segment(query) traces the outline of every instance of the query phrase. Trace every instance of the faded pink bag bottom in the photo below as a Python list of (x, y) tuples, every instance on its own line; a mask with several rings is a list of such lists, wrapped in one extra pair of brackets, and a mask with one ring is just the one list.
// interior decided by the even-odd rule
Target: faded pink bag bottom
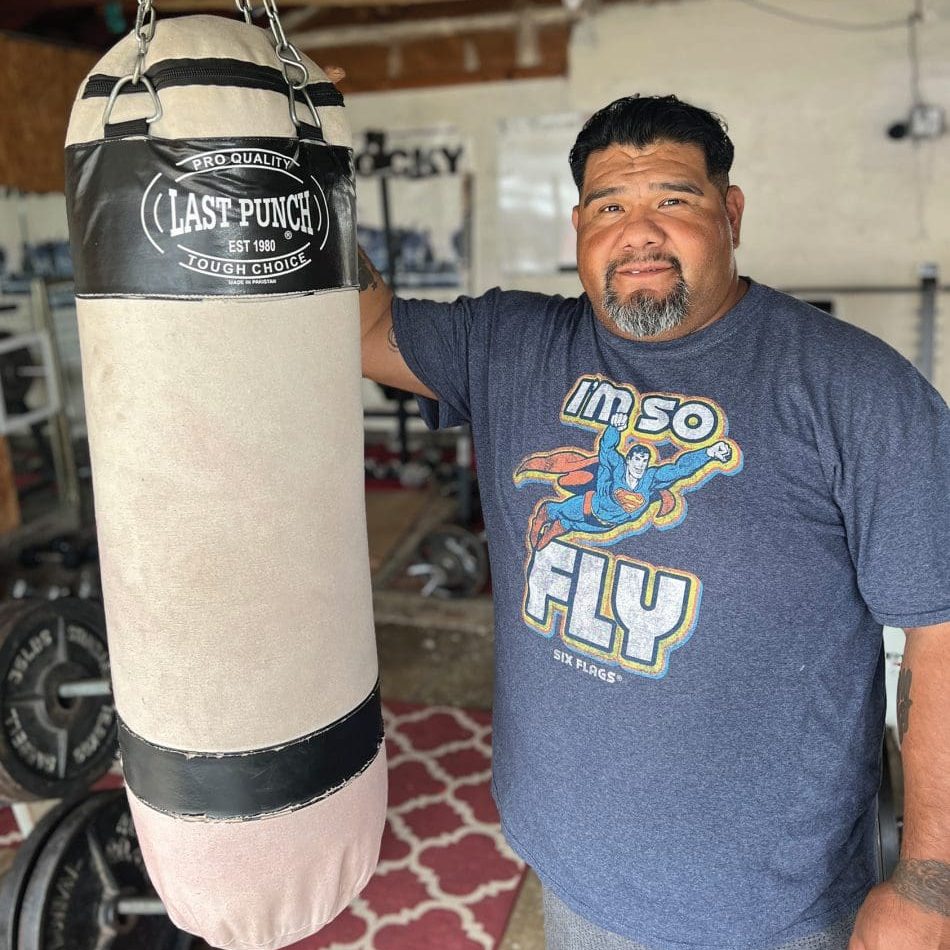
[(175, 925), (224, 950), (277, 950), (314, 933), (332, 920), (362, 890), (375, 870), (386, 813), (387, 775), (384, 745), (370, 765), (344, 787), (313, 805), (267, 818), (244, 821), (206, 821), (173, 818), (150, 808), (127, 791), (139, 842), (151, 880)]

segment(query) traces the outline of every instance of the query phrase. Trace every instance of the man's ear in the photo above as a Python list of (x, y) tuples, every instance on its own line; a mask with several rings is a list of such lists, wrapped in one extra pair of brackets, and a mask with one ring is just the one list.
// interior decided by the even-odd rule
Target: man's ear
[(745, 201), (743, 192), (738, 186), (730, 185), (727, 189), (724, 200), (728, 219), (731, 227), (733, 247), (738, 249), (740, 242), (741, 225)]
[(575, 231), (577, 231), (579, 216), (579, 206), (575, 205), (572, 211), (572, 224)]

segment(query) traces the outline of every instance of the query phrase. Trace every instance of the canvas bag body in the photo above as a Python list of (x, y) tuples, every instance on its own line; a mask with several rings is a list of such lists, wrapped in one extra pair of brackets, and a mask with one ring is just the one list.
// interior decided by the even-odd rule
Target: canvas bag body
[(268, 32), (233, 18), (197, 16), (158, 20), (144, 65), (146, 83), (124, 83), (103, 120), (115, 84), (133, 73), (138, 47), (130, 34), (104, 56), (78, 91), (67, 136), (67, 194), (104, 595), (123, 764), (133, 816), (150, 877), (175, 923), (220, 948), (282, 947), (320, 929), (360, 891), (375, 868), (385, 815), (386, 779), (365, 526), (352, 150), (341, 98), (309, 59), (311, 102), (295, 97), (299, 128), (291, 119), (288, 91)]

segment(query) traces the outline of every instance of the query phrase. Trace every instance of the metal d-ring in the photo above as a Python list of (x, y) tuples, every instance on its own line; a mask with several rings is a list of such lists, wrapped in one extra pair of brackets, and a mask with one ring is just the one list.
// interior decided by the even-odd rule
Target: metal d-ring
[[(155, 108), (154, 114), (145, 121), (150, 124), (161, 119), (163, 115), (163, 108), (154, 85), (148, 77), (143, 74), (138, 77), (138, 82), (144, 85), (150, 96)], [(128, 84), (137, 84), (133, 75), (129, 75), (118, 80), (111, 93), (104, 112), (103, 121), (104, 126), (108, 125), (115, 103), (122, 88)]]
[[(316, 128), (322, 131), (322, 125), (317, 112), (305, 85), (296, 91), (301, 93), (309, 109)], [(290, 115), (295, 127), (299, 127), (300, 121), (296, 113), (295, 87), (289, 86), (288, 91), (290, 107)]]

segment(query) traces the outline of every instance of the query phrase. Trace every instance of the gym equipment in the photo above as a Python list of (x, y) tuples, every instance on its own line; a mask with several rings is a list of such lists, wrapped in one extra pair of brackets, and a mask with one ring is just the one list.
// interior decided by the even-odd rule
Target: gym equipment
[(151, 879), (175, 923), (218, 947), (263, 949), (291, 944), (324, 926), (362, 889), (375, 868), (385, 817), (386, 781), (363, 494), (358, 302), (352, 150), (339, 92), (286, 40), (274, 0), (263, 0), (269, 32), (252, 24), (247, 0), (240, 5), (247, 22), (213, 15), (157, 19), (151, 0), (139, 0), (135, 29), (94, 67), (74, 102), (67, 139), (66, 181), (101, 570), (123, 765), (132, 814)]
[[(28, 348), (24, 346), (0, 353), (0, 385), (6, 405), (15, 412), (24, 414), (28, 411), (25, 400), (35, 380), (37, 368), (33, 357)], [(0, 341), (10, 340), (12, 335), (9, 331), (0, 331)]]
[(882, 775), (878, 798), (877, 836), (880, 880), (886, 880), (891, 876), (899, 860), (901, 843), (902, 819), (897, 814), (894, 791), (895, 783), (895, 773), (899, 773), (899, 765), (895, 766), (893, 759), (900, 756), (885, 734), (882, 755)]
[(448, 524), (434, 529), (423, 537), (418, 545), (417, 560), (407, 570), (408, 575), (427, 578), (421, 591), (423, 596), (457, 597), (473, 596), (483, 590), (488, 579), (488, 559), (484, 541), (473, 532), (460, 526)]
[(15, 578), (9, 587), (9, 598), (14, 600), (37, 599), (55, 600), (67, 597), (75, 597), (81, 599), (101, 600), (101, 591), (98, 583), (97, 572), (85, 569), (79, 575), (77, 582), (74, 586), (63, 584), (52, 583), (35, 586), (26, 578), (20, 577)]
[(0, 606), (0, 798), (10, 802), (67, 797), (84, 791), (106, 773), (116, 757), (117, 721), (109, 683), (110, 671), (104, 615), (100, 604), (63, 597), (54, 601), (17, 601)]
[(75, 569), (81, 566), (85, 561), (90, 559), (90, 547), (79, 542), (75, 537), (67, 536), (58, 536), (43, 544), (31, 545), (22, 548), (19, 557), (20, 564), (25, 567), (34, 567), (46, 564), (60, 565), (68, 569)]
[(39, 598), (53, 600), (63, 597), (101, 600), (101, 590), (97, 540), (86, 532), (55, 536), (46, 541), (25, 546), (19, 553), (18, 561), (23, 571), (7, 580), (7, 594), (10, 599)]
[(924, 262), (918, 265), (919, 284), (915, 285), (890, 284), (880, 285), (798, 286), (780, 289), (787, 293), (806, 299), (832, 294), (851, 295), (906, 295), (917, 294), (919, 299), (918, 315), (920, 320), (920, 328), (918, 350), (914, 363), (925, 378), (932, 381), (934, 365), (937, 301), (939, 293), (950, 291), (950, 285), (941, 282), (938, 265), (932, 262)]
[(149, 882), (124, 793), (118, 790), (93, 794), (85, 799), (65, 801), (44, 816), (21, 846), (0, 887), (0, 950), (48, 950), (55, 947), (74, 950), (189, 950), (195, 939), (173, 926)]

